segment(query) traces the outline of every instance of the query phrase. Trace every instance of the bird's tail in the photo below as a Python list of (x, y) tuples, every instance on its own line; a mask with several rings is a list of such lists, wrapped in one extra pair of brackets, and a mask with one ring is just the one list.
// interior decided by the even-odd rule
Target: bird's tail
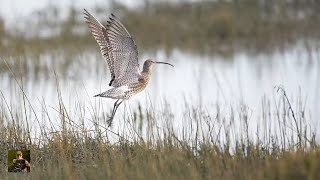
[(103, 94), (105, 93), (101, 93), (99, 94), (92, 96), (94, 97), (103, 97)]
[(115, 99), (124, 99), (126, 94), (130, 90), (127, 85), (122, 86), (113, 88), (112, 88), (106, 91), (101, 93), (94, 96), (95, 97), (99, 96), (100, 97), (105, 97)]
[(95, 97), (108, 97), (108, 91), (104, 91), (106, 92), (103, 92), (99, 94), (92, 96)]

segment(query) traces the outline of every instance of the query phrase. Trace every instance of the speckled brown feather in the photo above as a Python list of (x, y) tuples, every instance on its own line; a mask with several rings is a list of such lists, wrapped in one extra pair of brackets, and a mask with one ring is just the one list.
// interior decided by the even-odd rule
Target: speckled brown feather
[(89, 28), (93, 36), (99, 45), (102, 55), (106, 60), (110, 70), (111, 74), (111, 80), (109, 84), (110, 86), (117, 87), (138, 81), (139, 75), (138, 52), (137, 47), (134, 42), (130, 34), (119, 20), (112, 13), (110, 18), (106, 27), (104, 26), (97, 20), (87, 11), (85, 9), (85, 18)]

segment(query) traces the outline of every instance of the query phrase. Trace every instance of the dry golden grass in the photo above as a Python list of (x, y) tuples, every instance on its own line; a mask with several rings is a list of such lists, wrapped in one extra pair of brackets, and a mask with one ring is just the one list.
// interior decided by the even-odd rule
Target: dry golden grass
[[(6, 161), (5, 152), (10, 149), (31, 149), (31, 174), (27, 175), (34, 179), (146, 179), (280, 179), (320, 179), (320, 174), (318, 170), (320, 166), (320, 150), (319, 145), (314, 136), (314, 132), (304, 129), (305, 125), (300, 123), (305, 122), (303, 115), (304, 109), (299, 108), (291, 114), (288, 110), (291, 101), (286, 102), (286, 96), (282, 96), (278, 102), (282, 102), (275, 112), (267, 112), (271, 109), (267, 104), (263, 104), (264, 113), (281, 114), (280, 119), (262, 115), (262, 122), (274, 121), (279, 123), (279, 135), (267, 135), (275, 126), (266, 126), (258, 123), (258, 127), (265, 136), (256, 134), (257, 140), (253, 140), (248, 131), (248, 112), (243, 108), (238, 111), (232, 110), (233, 117), (222, 114), (211, 115), (191, 106), (186, 111), (191, 119), (185, 119), (185, 124), (178, 129), (183, 135), (174, 130), (170, 122), (160, 128), (161, 121), (174, 120), (168, 116), (168, 108), (159, 116), (155, 116), (154, 109), (141, 109), (123, 117), (128, 124), (128, 130), (135, 133), (131, 134), (126, 132), (116, 133), (93, 117), (98, 117), (95, 113), (90, 120), (96, 123), (95, 129), (89, 130), (81, 123), (84, 119), (85, 114), (77, 118), (71, 115), (75, 111), (81, 111), (81, 108), (68, 111), (64, 108), (63, 99), (57, 94), (59, 98), (58, 119), (53, 117), (42, 117), (38, 122), (41, 128), (36, 138), (32, 134), (33, 129), (28, 129), (24, 113), (25, 109), (32, 108), (27, 105), (18, 109), (6, 106), (5, 97), (1, 96), (0, 117), (0, 148), (2, 152), (0, 162), (0, 172), (3, 177), (13, 177), (14, 175), (6, 172)], [(40, 123), (48, 121), (60, 122), (55, 128)], [(242, 129), (232, 138), (231, 132), (238, 128)], [(143, 134), (145, 128), (151, 130), (148, 135)], [(211, 131), (198, 132), (198, 129), (211, 129)], [(290, 129), (294, 123), (297, 119), (297, 127)], [(240, 124), (232, 123), (239, 120)], [(283, 124), (285, 118), (288, 124)]]

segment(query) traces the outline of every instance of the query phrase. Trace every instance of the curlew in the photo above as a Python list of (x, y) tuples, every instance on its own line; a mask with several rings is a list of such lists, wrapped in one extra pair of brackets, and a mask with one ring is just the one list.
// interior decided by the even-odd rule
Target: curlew
[(144, 62), (142, 71), (139, 70), (138, 55), (137, 47), (132, 37), (121, 22), (117, 18), (114, 14), (110, 16), (106, 26), (104, 26), (86, 10), (84, 9), (85, 20), (94, 38), (100, 47), (101, 52), (103, 57), (107, 62), (111, 75), (111, 80), (109, 84), (112, 88), (106, 91), (96, 95), (93, 97), (102, 97), (116, 99), (112, 111), (111, 116), (108, 120), (108, 126), (110, 126), (117, 110), (121, 103), (129, 98), (145, 89), (151, 77), (152, 66), (157, 63), (173, 66), (172, 64), (164, 62), (160, 62), (150, 59), (149, 59)]

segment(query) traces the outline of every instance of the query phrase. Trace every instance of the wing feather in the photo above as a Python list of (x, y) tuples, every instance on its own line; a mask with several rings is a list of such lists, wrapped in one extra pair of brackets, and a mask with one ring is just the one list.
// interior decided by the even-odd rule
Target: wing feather
[(137, 47), (134, 42), (131, 36), (122, 23), (118, 20), (114, 14), (111, 14), (108, 23), (105, 27), (97, 20), (87, 11), (84, 12), (86, 21), (93, 36), (99, 45), (103, 56), (107, 61), (111, 74), (111, 80), (109, 86), (117, 87), (138, 81), (139, 74), (138, 53)]
[(93, 36), (97, 42), (100, 47), (100, 48), (102, 55), (106, 60), (111, 73), (111, 80), (109, 84), (110, 86), (115, 78), (114, 67), (114, 61), (112, 53), (112, 49), (109, 38), (108, 39), (106, 28), (97, 20), (86, 10), (84, 9), (85, 12), (84, 13), (86, 21), (91, 32)]

